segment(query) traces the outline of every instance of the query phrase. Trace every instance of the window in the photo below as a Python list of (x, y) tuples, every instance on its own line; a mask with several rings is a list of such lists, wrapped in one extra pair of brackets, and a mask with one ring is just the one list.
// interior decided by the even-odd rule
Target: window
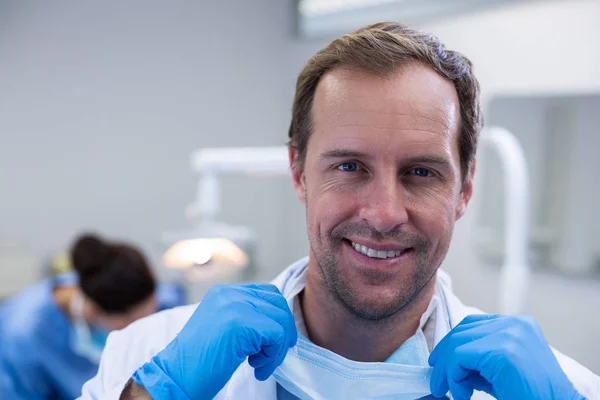
[(298, 32), (301, 37), (309, 38), (335, 36), (341, 33), (351, 31), (361, 26), (380, 21), (387, 21), (394, 20), (414, 24), (435, 18), (444, 17), (458, 13), (480, 10), (492, 6), (517, 1), (515, 0), (297, 0), (297, 22)]

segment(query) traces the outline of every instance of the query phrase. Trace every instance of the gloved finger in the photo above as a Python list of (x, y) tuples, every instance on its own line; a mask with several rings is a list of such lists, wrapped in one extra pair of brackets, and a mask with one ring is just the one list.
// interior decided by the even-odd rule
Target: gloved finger
[(436, 364), (432, 373), (431, 386), (432, 394), (437, 397), (441, 397), (446, 394), (449, 390), (455, 400), (471, 399), (474, 389), (474, 383), (472, 379), (474, 376), (472, 371), (463, 367), (460, 362), (464, 357), (468, 357), (471, 349), (458, 344), (463, 342), (468, 343), (474, 340), (472, 335), (465, 336), (465, 332), (458, 334), (456, 339), (457, 347), (453, 348), (445, 354), (444, 358), (439, 360)]
[[(287, 353), (287, 350), (294, 345), (297, 338), (297, 329), (292, 315), (268, 303), (257, 306), (253, 304), (256, 312), (262, 316), (278, 323), (283, 331), (284, 337), (281, 342), (270, 343), (270, 337), (264, 337), (261, 341), (261, 351), (259, 355), (262, 353), (264, 358), (268, 358), (277, 365), (281, 364)], [(265, 365), (267, 361), (261, 361), (261, 356), (256, 356), (254, 362), (261, 362), (261, 365)], [(265, 330), (260, 333), (265, 333)]]
[[(246, 303), (244, 308), (238, 307), (237, 313), (238, 315), (235, 319), (233, 329), (237, 330), (238, 345), (239, 350), (245, 358), (260, 353), (263, 347), (269, 345), (277, 345), (287, 348), (289, 341), (286, 331), (282, 325), (272, 317), (264, 314), (255, 304)], [(267, 303), (266, 307), (274, 307)], [(264, 304), (261, 308), (265, 308)]]
[(473, 386), (471, 382), (467, 379), (459, 382), (448, 380), (450, 391), (453, 400), (470, 400), (473, 394)]
[(266, 380), (283, 361), (287, 353), (287, 350), (283, 351), (281, 346), (264, 346), (262, 352), (256, 355), (262, 358), (258, 361), (263, 364), (255, 368), (255, 377), (259, 380)]
[(430, 390), (433, 396), (437, 398), (443, 398), (449, 390), (449, 386), (447, 376), (445, 369), (446, 367), (446, 363), (437, 363), (433, 368), (432, 374), (430, 382)]
[[(283, 363), (283, 361), (287, 355), (287, 351), (282, 351), (281, 346), (265, 346), (261, 352), (251, 356), (248, 359), (249, 365), (254, 368), (263, 370), (264, 373), (271, 369), (273, 370)], [(267, 376), (270, 376), (270, 372)]]
[(461, 357), (461, 348), (458, 348), (452, 360), (447, 365), (446, 369), (449, 388), (454, 400), (470, 400), (474, 390), (473, 383), (469, 378), (472, 372), (462, 367), (458, 361)]
[[(254, 368), (259, 368), (264, 366), (273, 362), (274, 359), (278, 356), (279, 352), (279, 348), (276, 346), (263, 346), (260, 352), (252, 355), (248, 357), (248, 361), (250, 366)], [(269, 355), (275, 348), (277, 349), (274, 355)]]
[(503, 317), (502, 315), (494, 314), (472, 314), (467, 316), (461, 320), (457, 326), (466, 325), (477, 322), (483, 321), (487, 321), (501, 318)]
[(271, 284), (248, 284), (240, 286), (243, 288), (258, 291), (265, 291), (281, 295), (281, 293), (279, 289), (275, 285)]
[(279, 289), (276, 285), (269, 283), (262, 283), (264, 284), (259, 284), (259, 285), (261, 288), (263, 290), (282, 295), (281, 291)]
[(257, 297), (266, 301), (283, 310), (291, 312), (287, 301), (279, 291), (276, 287), (274, 287), (277, 292), (275, 292), (268, 290), (263, 290), (261, 289), (249, 291), (249, 293), (256, 297)]
[(272, 364), (271, 364), (255, 369), (254, 372), (255, 378), (260, 381), (264, 381), (268, 379), (273, 373), (277, 367)]
[(283, 343), (270, 344), (261, 346), (261, 351), (251, 356), (253, 365), (250, 366), (256, 367), (260, 367), (273, 362), (277, 363), (278, 359), (280, 360), (279, 365), (284, 359), (287, 352), (288, 347), (284, 339)]
[(447, 363), (446, 370), (448, 379), (453, 381), (458, 382), (465, 380), (469, 375), (471, 371), (463, 368), (460, 362), (463, 356), (462, 351), (463, 353), (462, 347), (458, 347), (460, 348), (456, 349), (452, 359)]
[(472, 371), (470, 375), (470, 379), (473, 385), (474, 390), (478, 390), (487, 393), (493, 397), (498, 398), (491, 384), (478, 373), (480, 372)]
[[(259, 318), (254, 320), (256, 327), (252, 327), (249, 332), (252, 332), (246, 336), (246, 340), (242, 349), (248, 356), (248, 361), (251, 366), (255, 367), (255, 377), (259, 380), (265, 380), (270, 376), (277, 366), (281, 364), (289, 346), (289, 341), (286, 336), (284, 328), (276, 321), (258, 312)], [(258, 347), (259, 351), (254, 350)]]
[[(457, 353), (457, 362), (465, 369), (477, 372), (484, 380), (490, 383), (489, 390), (493, 390), (493, 378), (492, 374), (496, 372), (495, 365), (497, 358), (493, 355), (497, 354), (497, 350), (500, 342), (498, 338), (494, 335), (489, 335), (463, 345)], [(481, 384), (481, 380), (477, 383)]]
[[(468, 327), (463, 331), (456, 328), (440, 341), (431, 354), (429, 360), (429, 364), (434, 368), (430, 385), (433, 396), (443, 397), (448, 391), (452, 389), (451, 383), (459, 381), (465, 378), (470, 370), (460, 363), (460, 359), (466, 355), (457, 354), (458, 350), (465, 345), (489, 336), (495, 332), (500, 330), (503, 323), (501, 319), (497, 318), (484, 318), (484, 316), (474, 316), (468, 324), (461, 327)], [(458, 391), (457, 395), (469, 395), (470, 388), (463, 394), (464, 389), (459, 385), (455, 385), (454, 391)]]
[[(462, 380), (464, 381), (468, 381), (470, 385), (471, 391), (476, 390), (485, 392), (491, 395), (495, 398), (497, 397), (491, 384), (481, 375), (479, 371), (472, 369), (466, 369), (465, 365), (476, 366), (468, 362), (468, 360), (480, 359), (481, 348), (483, 348), (481, 343), (475, 341), (461, 347), (457, 352), (457, 360), (459, 365), (457, 365), (453, 373), (453, 377), (460, 379), (464, 375), (464, 371), (468, 371), (468, 376)], [(494, 338), (490, 339), (487, 337), (479, 341), (484, 341), (497, 342)]]
[[(279, 289), (273, 285), (253, 285), (258, 288), (253, 290), (248, 290), (247, 293), (253, 297), (258, 299), (263, 300), (284, 311), (289, 315), (290, 318), (293, 322), (293, 316), (287, 301), (279, 291)], [(295, 339), (294, 342), (295, 345)]]
[(281, 325), (286, 335), (288, 348), (296, 345), (298, 334), (294, 318), (291, 311), (282, 309), (270, 303), (263, 303), (262, 304), (250, 303), (253, 308), (259, 313), (275, 321)]
[(498, 318), (493, 318), (485, 319), (483, 318), (464, 325), (458, 325), (447, 334), (436, 346), (431, 353), (428, 361), (430, 366), (434, 366), (440, 359), (448, 359), (454, 350), (460, 346), (491, 334), (500, 330), (504, 323), (502, 319)]
[(285, 359), (287, 355), (288, 351), (289, 348), (281, 349), (280, 347), (280, 351), (271, 365), (273, 366), (273, 370), (281, 365)]

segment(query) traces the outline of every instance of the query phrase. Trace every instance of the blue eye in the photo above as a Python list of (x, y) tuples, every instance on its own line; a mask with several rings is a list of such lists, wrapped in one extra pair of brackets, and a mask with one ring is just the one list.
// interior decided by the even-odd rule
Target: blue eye
[(413, 171), (414, 174), (420, 177), (429, 177), (431, 176), (431, 172), (428, 169), (419, 167), (420, 168), (415, 168)]
[(337, 169), (348, 172), (353, 172), (358, 170), (358, 166), (357, 163), (353, 162), (345, 162), (347, 163), (343, 163), (338, 166)]

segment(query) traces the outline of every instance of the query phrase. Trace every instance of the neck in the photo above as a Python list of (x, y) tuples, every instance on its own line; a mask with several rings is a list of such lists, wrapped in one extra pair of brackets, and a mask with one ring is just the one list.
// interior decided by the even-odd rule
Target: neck
[(350, 360), (369, 362), (383, 362), (388, 358), (409, 338), (414, 335), (419, 327), (421, 317), (426, 310), (434, 293), (435, 283), (435, 275), (408, 304), (395, 314), (383, 320), (374, 321), (361, 318), (350, 311), (330, 292), (315, 260), (312, 256), (309, 265), (306, 287), (299, 297), (308, 334), (312, 342)]

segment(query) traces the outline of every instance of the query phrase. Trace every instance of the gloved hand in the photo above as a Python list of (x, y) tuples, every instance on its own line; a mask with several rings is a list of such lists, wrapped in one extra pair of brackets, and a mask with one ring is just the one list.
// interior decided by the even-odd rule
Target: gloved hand
[(566, 400), (585, 399), (578, 393), (561, 368), (559, 364), (536, 322), (531, 317), (492, 315), (472, 315), (467, 317), (444, 337), (430, 355), (429, 364), (434, 368), (431, 380), (431, 391), (434, 397), (442, 397), (450, 390), (454, 400), (470, 399), (474, 390), (481, 390), (500, 400)]
[(180, 333), (168, 346), (135, 372), (132, 378), (138, 384), (143, 386), (154, 399), (212, 399), (224, 386), (241, 363), (248, 357), (249, 364), (253, 367), (256, 379), (265, 381), (283, 361), (289, 348), (295, 345), (297, 340), (297, 332), (293, 317), (285, 299), (274, 285), (220, 285), (210, 289)]

